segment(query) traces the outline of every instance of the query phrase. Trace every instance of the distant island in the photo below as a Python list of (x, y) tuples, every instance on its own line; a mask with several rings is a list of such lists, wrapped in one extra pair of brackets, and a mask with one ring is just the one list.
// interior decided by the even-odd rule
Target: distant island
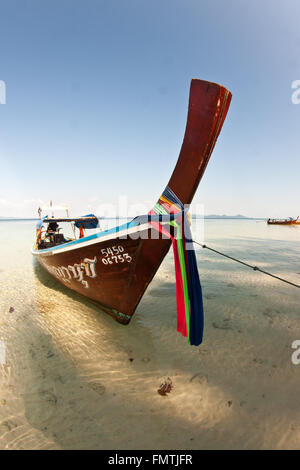
[(202, 218), (204, 217), (206, 219), (253, 219), (252, 217), (248, 217), (240, 214), (234, 215), (225, 215), (227, 214), (219, 215), (218, 214), (202, 215), (192, 214), (192, 218)]

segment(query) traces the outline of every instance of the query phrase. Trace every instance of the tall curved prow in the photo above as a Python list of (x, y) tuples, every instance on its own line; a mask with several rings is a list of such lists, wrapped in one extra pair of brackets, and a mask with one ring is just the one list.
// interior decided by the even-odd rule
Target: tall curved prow
[[(196, 79), (191, 80), (188, 114), (186, 128), (182, 146), (177, 163), (169, 181), (168, 187), (184, 205), (191, 203), (200, 181), (203, 175), (227, 114), (232, 95), (226, 88), (221, 85)], [(134, 312), (141, 298), (168, 251), (171, 243), (169, 239), (154, 239), (150, 237), (146, 240), (140, 240), (139, 254), (132, 275), (128, 280), (127, 293), (121, 306), (121, 311), (131, 316)], [(127, 323), (129, 320), (123, 321)]]
[(188, 114), (186, 128), (182, 146), (177, 163), (168, 184), (183, 204), (189, 204), (192, 200), (201, 179), (204, 173), (219, 134), (222, 128), (230, 103), (232, 95), (227, 89), (220, 85), (200, 80), (195, 79), (191, 80)]

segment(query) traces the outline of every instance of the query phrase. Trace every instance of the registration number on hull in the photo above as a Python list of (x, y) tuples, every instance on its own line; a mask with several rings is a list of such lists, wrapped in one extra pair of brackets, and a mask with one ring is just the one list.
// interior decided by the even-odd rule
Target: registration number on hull
[(110, 265), (116, 263), (122, 263), (126, 262), (130, 263), (132, 261), (132, 257), (126, 252), (125, 251), (123, 246), (115, 246), (117, 245), (110, 247), (101, 249), (101, 254), (105, 256), (102, 259), (102, 263), (105, 265)]

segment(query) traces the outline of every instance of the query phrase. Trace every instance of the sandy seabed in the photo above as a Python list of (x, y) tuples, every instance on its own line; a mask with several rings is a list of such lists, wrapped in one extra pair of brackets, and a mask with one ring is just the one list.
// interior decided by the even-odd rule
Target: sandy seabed
[[(172, 252), (168, 255), (143, 299), (130, 325), (119, 325), (86, 300), (61, 286), (33, 261), (30, 252), (30, 242), (34, 231), (32, 223), (27, 222), (17, 227), (1, 228), (0, 301), (0, 339), (5, 346), (5, 363), (0, 366), (0, 449), (296, 449), (300, 447), (300, 403), (299, 399), (300, 367), (292, 363), (292, 342), (300, 338), (300, 291), (203, 251), (197, 251), (203, 289), (206, 321), (204, 342), (199, 348), (191, 347), (176, 331), (176, 304)], [(259, 266), (300, 283), (299, 231), (267, 232), (264, 226), (250, 222), (246, 228), (238, 222), (216, 237), (215, 227), (208, 226), (206, 242), (250, 262), (259, 261)], [(167, 376), (171, 378), (174, 389), (166, 396), (161, 396), (156, 391)], [(15, 251), (4, 247), (18, 246)], [(23, 242), (17, 244), (21, 233)]]

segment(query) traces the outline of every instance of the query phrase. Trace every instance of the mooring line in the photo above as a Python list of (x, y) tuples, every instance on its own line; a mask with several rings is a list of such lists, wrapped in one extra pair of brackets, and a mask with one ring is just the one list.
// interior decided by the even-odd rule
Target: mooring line
[(258, 271), (269, 276), (288, 284), (295, 287), (300, 288), (300, 285), (299, 285), (287, 280), (268, 272), (256, 266), (251, 265), (245, 262), (228, 255), (221, 252), (210, 247), (205, 244), (200, 243), (194, 240), (192, 240), (194, 243), (198, 245), (222, 256), (232, 260), (252, 269), (255, 271)]

